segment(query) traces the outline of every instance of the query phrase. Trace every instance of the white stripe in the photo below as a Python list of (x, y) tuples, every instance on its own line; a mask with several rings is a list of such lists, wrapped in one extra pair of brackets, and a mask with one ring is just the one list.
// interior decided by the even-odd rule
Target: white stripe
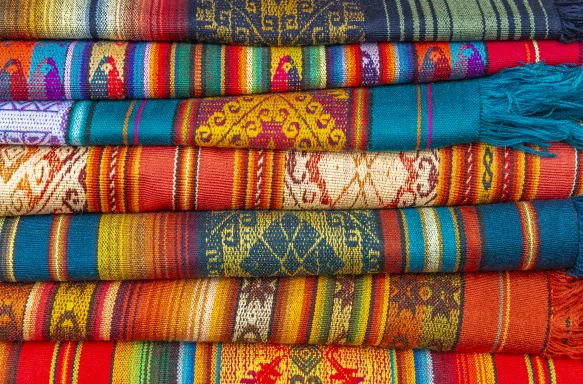
[(439, 272), (441, 261), (442, 256), (441, 251), (440, 236), (438, 228), (439, 226), (439, 221), (436, 210), (432, 208), (425, 208), (420, 210), (420, 214), (422, 215), (424, 224), (423, 229), (426, 241), (425, 248), (425, 261), (424, 272)]

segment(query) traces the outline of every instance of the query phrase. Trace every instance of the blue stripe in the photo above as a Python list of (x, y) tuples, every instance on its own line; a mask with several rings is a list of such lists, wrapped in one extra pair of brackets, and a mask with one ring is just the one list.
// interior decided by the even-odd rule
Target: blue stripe
[(410, 256), (408, 267), (408, 272), (423, 272), (425, 264), (425, 242), (423, 229), (421, 220), (420, 211), (417, 209), (404, 209), (403, 212), (407, 222)]
[(180, 363), (182, 368), (182, 376), (178, 381), (184, 384), (189, 384), (193, 383), (194, 375), (194, 369), (196, 361), (196, 343), (185, 342), (187, 343), (181, 343), (181, 349), (182, 359)]
[(430, 350), (415, 350), (413, 351), (416, 379), (417, 383), (429, 384), (433, 383), (432, 366), (432, 358)]
[(454, 221), (450, 211), (448, 208), (443, 207), (441, 208), (436, 208), (440, 225), (440, 232), (442, 239), (441, 243), (442, 247), (442, 263), (441, 272), (454, 272), (455, 270), (457, 250), (459, 246), (456, 240), (456, 233), (454, 225)]
[(86, 214), (84, 215), (73, 215), (71, 220), (68, 234), (67, 259), (68, 275), (71, 280), (99, 280), (97, 252), (98, 228), (100, 219), (100, 215), (96, 214)]
[(15, 242), (17, 245), (14, 250), (14, 276), (19, 281), (45, 281), (50, 279), (48, 260), (49, 239), (53, 216), (47, 215), (25, 217), (27, 220), (20, 220), (19, 226), (16, 235)]

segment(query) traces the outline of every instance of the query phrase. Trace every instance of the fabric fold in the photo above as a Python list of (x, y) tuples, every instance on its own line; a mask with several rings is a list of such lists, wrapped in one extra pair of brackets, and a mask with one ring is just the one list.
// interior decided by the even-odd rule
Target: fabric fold
[(72, 0), (62, 3), (52, 0), (5, 0), (0, 5), (0, 39), (85, 39), (195, 41), (227, 44), (288, 46), (393, 41), (441, 41), (559, 39), (566, 41), (583, 39), (582, 3), (578, 0), (549, 0), (507, 1), (502, 4), (486, 0), (467, 1), (443, 0), (437, 6), (429, 2), (366, 0), (331, 0), (287, 1), (265, 0), (260, 1), (238, 0), (163, 0), (155, 2), (137, 2), (133, 0), (104, 0), (100, 1)]
[(483, 79), (420, 85), (397, 85), (372, 88), (358, 88), (182, 100), (80, 101), (10, 102), (0, 109), (0, 144), (57, 145), (167, 145), (323, 151), (362, 150), (385, 151), (406, 151), (439, 148), (482, 141), (493, 145), (508, 146), (548, 156), (548, 143), (563, 141), (580, 149), (583, 143), (583, 67), (555, 66), (534, 64), (508, 69)]
[[(579, 221), (583, 219), (582, 202), (578, 200), (557, 200), (468, 206), (369, 211), (235, 211), (141, 214), (101, 214), (36, 216), (0, 218), (0, 280), (5, 281), (41, 281), (169, 279), (219, 276), (240, 277), (367, 274), (376, 273), (414, 273), (570, 269), (581, 263), (580, 249), (583, 245)], [(583, 276), (580, 267), (571, 273)]]
[(362, 87), (398, 83), (416, 83), (473, 78), (494, 74), (505, 68), (543, 61), (549, 65), (570, 64), (583, 65), (583, 43), (562, 44), (556, 41), (526, 41), (407, 43), (374, 43), (328, 46), (284, 47), (279, 48), (152, 42), (64, 41), (5, 41), (0, 43), (0, 100), (122, 99), (179, 98), (248, 94), (346, 87)]
[(442, 353), (423, 350), (398, 350), (368, 347), (280, 345), (218, 344), (162, 342), (66, 342), (60, 343), (44, 342), (0, 343), (0, 377), (7, 383), (48, 383), (51, 377), (56, 382), (71, 382), (103, 384), (122, 382), (151, 384), (228, 383), (254, 384), (259, 383), (285, 383), (306, 381), (325, 384), (348, 383), (394, 383), (449, 384), (472, 382), (488, 384), (575, 383), (583, 376), (583, 365), (580, 360), (543, 358), (531, 355), (516, 355), (493, 353)]
[(372, 275), (337, 277), (260, 278), (256, 279), (226, 278), (114, 282), (40, 283), (0, 283), (0, 296), (6, 320), (2, 325), (0, 336), (1, 341), (67, 341), (100, 340), (230, 342), (249, 342), (297, 344), (363, 345), (457, 351), (539, 354), (548, 357), (567, 356), (580, 359), (583, 355), (582, 331), (583, 327), (583, 280), (568, 276), (563, 272), (531, 272), (472, 273), (470, 274)]
[(395, 153), (385, 152), (293, 152), (262, 150), (233, 150), (195, 147), (60, 147), (0, 146), (0, 216), (94, 212), (111, 213), (136, 212), (251, 209), (294, 210), (403, 208), (417, 206), (468, 205), (513, 201), (564, 199), (583, 194), (583, 185), (581, 153), (571, 146), (558, 143), (548, 148), (556, 157), (542, 157), (511, 149), (480, 144), (448, 147), (439, 150)]

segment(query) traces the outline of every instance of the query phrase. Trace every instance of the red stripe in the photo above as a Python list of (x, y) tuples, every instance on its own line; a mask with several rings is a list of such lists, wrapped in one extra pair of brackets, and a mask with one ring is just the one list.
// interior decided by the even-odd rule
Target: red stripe
[(458, 224), (460, 235), (465, 237), (465, 242), (466, 246), (465, 250), (465, 258), (462, 254), (462, 260), (465, 259), (465, 264), (462, 270), (467, 272), (479, 270), (481, 262), (481, 255), (482, 245), (480, 228), (480, 224), (477, 213), (477, 208), (473, 206), (461, 206), (456, 208), (462, 219)]
[(401, 235), (403, 230), (399, 221), (399, 210), (380, 210), (380, 218), (383, 235), (384, 249), (384, 263), (382, 273), (397, 273), (404, 272), (403, 267), (403, 248), (402, 237)]
[(81, 353), (77, 370), (78, 368), (77, 383), (110, 384), (110, 374), (112, 371), (113, 355), (115, 348), (114, 342), (94, 342), (90, 344), (90, 353)]
[[(51, 367), (52, 357), (56, 344), (51, 342), (27, 342), (22, 344), (22, 348), (21, 348), (17, 375), (16, 380), (16, 384), (45, 383), (50, 383), (50, 370), (45, 367)], [(32, 364), (29, 362), (35, 362)]]

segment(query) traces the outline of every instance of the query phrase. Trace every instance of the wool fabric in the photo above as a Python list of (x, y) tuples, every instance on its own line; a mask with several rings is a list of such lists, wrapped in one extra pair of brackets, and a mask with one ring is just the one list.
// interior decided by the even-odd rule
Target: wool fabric
[(583, 64), (583, 43), (564, 44), (554, 41), (520, 41), (409, 43), (375, 43), (327, 46), (283, 47), (278, 48), (151, 42), (142, 43), (97, 41), (0, 41), (0, 100), (22, 100), (187, 98), (191, 97), (233, 95), (344, 87), (368, 87), (376, 85), (399, 83), (418, 83), (479, 77), (496, 73), (505, 68), (542, 61), (550, 65), (567, 64)]
[(508, 0), (495, 2), (487, 0), (466, 1), (452, 0), (431, 1), (395, 0), (391, 1), (375, 0), (261, 0), (160, 0), (155, 2), (132, 0), (5, 0), (0, 3), (0, 39), (53, 39), (58, 38), (132, 40), (189, 40), (204, 42), (250, 45), (308, 45), (390, 41), (457, 41), (480, 40), (557, 39), (570, 40), (583, 38), (582, 3), (577, 0)]
[[(350, 150), (403, 151), (438, 148), (481, 141), (496, 145), (510, 146), (547, 155), (546, 150), (550, 141), (564, 141), (578, 148), (583, 148), (583, 67), (532, 65), (507, 69), (487, 78), (434, 84), (412, 85), (396, 85), (373, 88), (341, 89), (203, 99), (171, 100), (25, 102), (9, 102), (0, 108), (0, 144), (147, 145), (192, 145), (214, 147), (333, 151)], [(534, 150), (533, 144), (543, 149)]]
[[(284, 276), (422, 272), (493, 271), (572, 268), (583, 261), (579, 254), (583, 244), (579, 223), (583, 221), (583, 203), (577, 199), (494, 204), (490, 205), (363, 211), (227, 211), (178, 213), (49, 215), (0, 218), (0, 281), (127, 280), (208, 277)], [(583, 271), (576, 269), (571, 272), (583, 276)]]
[(460, 384), (467, 383), (492, 384), (541, 384), (574, 383), (583, 376), (583, 363), (579, 360), (540, 357), (535, 355), (517, 355), (493, 353), (443, 353), (424, 350), (399, 350), (383, 348), (303, 345), (220, 344), (162, 342), (119, 342), (44, 342), (0, 343), (0, 382), (8, 384), (49, 383), (61, 382), (107, 384), (111, 383), (176, 384), (206, 383), (279, 384), (294, 382), (308, 382), (325, 384), (352, 383), (377, 383)]
[(1, 146), (0, 152), (0, 216), (94, 212), (110, 213), (164, 211), (255, 209), (315, 210), (322, 209), (372, 209), (422, 206), (467, 205), (509, 201), (525, 201), (545, 199), (564, 199), (583, 194), (582, 153), (571, 146), (558, 143), (548, 148), (556, 157), (542, 157), (511, 149), (481, 144), (463, 145), (428, 151), (391, 153), (387, 152), (307, 152), (179, 147), (63, 147)]
[(499, 352), (537, 354), (548, 357), (567, 356), (580, 359), (583, 355), (583, 280), (568, 276), (562, 272), (537, 272), (536, 271), (463, 274), (371, 275), (336, 277), (257, 278), (253, 279), (229, 278), (107, 282), (80, 282), (0, 283), (0, 297), (5, 320), (1, 325), (0, 341), (62, 341), (107, 340), (226, 342), (249, 342), (297, 344), (365, 345), (467, 352)]

